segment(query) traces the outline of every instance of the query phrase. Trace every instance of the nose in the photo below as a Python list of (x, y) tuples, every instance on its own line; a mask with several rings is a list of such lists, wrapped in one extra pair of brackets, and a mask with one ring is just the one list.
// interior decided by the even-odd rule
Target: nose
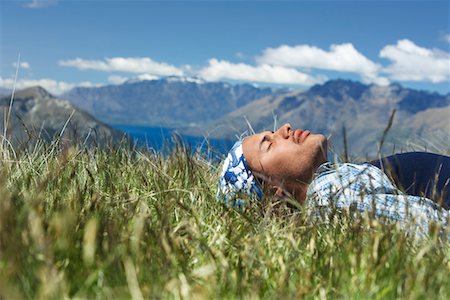
[(288, 123), (287, 123), (282, 126), (276, 131), (276, 134), (278, 134), (284, 138), (288, 138), (290, 135), (290, 131), (292, 130), (292, 126)]

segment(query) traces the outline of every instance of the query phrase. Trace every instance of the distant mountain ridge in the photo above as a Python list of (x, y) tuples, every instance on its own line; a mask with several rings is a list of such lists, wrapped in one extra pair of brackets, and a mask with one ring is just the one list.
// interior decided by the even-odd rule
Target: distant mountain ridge
[(395, 147), (400, 148), (407, 146), (409, 150), (438, 149), (450, 149), (450, 94), (445, 95), (406, 88), (396, 83), (386, 86), (368, 85), (355, 81), (339, 79), (315, 85), (305, 91), (295, 91), (284, 89), (261, 88), (248, 84), (233, 85), (221, 82), (206, 82), (198, 78), (169, 77), (158, 80), (144, 81), (130, 81), (123, 84), (91, 88), (75, 88), (62, 96), (106, 123), (115, 124), (126, 124), (175, 128), (183, 134), (228, 139), (235, 139), (248, 129), (250, 123), (255, 131), (270, 129), (289, 121), (294, 127), (306, 129), (329, 136), (333, 149), (340, 154), (343, 150), (343, 130), (345, 126), (349, 152), (358, 155), (374, 155), (378, 150), (380, 139), (392, 113), (396, 111), (394, 121), (385, 141), (384, 149), (387, 154)]
[(12, 89), (0, 87), (0, 97), (4, 97), (11, 94), (11, 91)]
[(201, 125), (219, 118), (255, 100), (268, 95), (284, 93), (286, 89), (259, 88), (249, 84), (233, 85), (221, 82), (205, 82), (197, 78), (177, 77), (173, 76), (157, 80), (130, 81), (123, 84), (92, 88), (81, 87), (75, 88), (60, 96), (70, 101), (75, 105), (85, 110), (106, 123), (127, 124), (170, 127), (183, 127), (191, 125)]
[[(7, 137), (15, 144), (38, 139), (50, 140), (57, 136), (61, 136), (67, 140), (77, 139), (88, 144), (92, 143), (97, 144), (103, 144), (110, 141), (112, 142), (117, 141), (124, 137), (124, 133), (98, 121), (94, 117), (72, 105), (69, 101), (60, 99), (54, 96), (41, 87), (37, 86), (15, 92), (7, 130)], [(0, 107), (5, 113), (1, 114), (0, 119), (1, 129), (3, 134), (6, 112), (8, 112), (11, 100), (11, 95), (0, 98)]]
[(253, 102), (229, 114), (220, 120), (209, 126), (215, 129), (208, 134), (215, 137), (219, 136), (231, 138), (248, 129), (243, 116), (249, 121), (255, 131), (272, 130), (275, 118), (280, 125), (288, 121), (294, 126), (329, 135), (334, 147), (337, 152), (342, 152), (343, 128), (345, 126), (350, 153), (365, 154), (373, 155), (376, 151), (382, 134), (388, 123), (390, 115), (396, 110), (393, 126), (389, 132), (387, 141), (390, 145), (405, 146), (409, 140), (422, 141), (425, 146), (439, 145), (450, 150), (450, 94), (443, 95), (404, 88), (397, 84), (387, 86), (367, 85), (357, 82), (346, 80), (333, 80), (320, 85), (316, 85), (303, 92), (294, 92), (282, 95), (266, 97)]

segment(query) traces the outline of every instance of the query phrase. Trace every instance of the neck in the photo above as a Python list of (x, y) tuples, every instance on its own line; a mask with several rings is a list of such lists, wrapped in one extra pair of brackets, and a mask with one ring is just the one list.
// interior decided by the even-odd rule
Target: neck
[(309, 184), (305, 183), (297, 183), (295, 187), (295, 188), (292, 189), (292, 195), (293, 195), (295, 199), (297, 199), (299, 203), (303, 204), (304, 203), (306, 199), (307, 191)]

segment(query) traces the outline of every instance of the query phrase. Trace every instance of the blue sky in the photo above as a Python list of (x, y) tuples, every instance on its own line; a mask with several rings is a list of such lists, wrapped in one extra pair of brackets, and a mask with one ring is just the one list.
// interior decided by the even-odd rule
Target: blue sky
[(173, 75), (197, 76), (209, 81), (252, 82), (261, 85), (280, 85), (304, 89), (314, 84), (339, 77), (384, 85), (395, 82), (407, 87), (450, 93), (450, 1), (209, 1), (42, 1), (2, 1), (1, 5), (0, 87), (11, 87), (16, 69), (16, 63), (20, 52), (20, 64), (17, 88), (38, 84), (57, 94), (76, 86), (92, 86), (121, 83), (129, 79), (150, 79)]

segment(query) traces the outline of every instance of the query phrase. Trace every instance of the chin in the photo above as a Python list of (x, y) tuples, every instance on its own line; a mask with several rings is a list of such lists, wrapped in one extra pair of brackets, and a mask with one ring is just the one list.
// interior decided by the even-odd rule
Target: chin
[(313, 134), (315, 135), (310, 135), (310, 137), (313, 141), (315, 143), (320, 147), (326, 149), (327, 149), (327, 139), (324, 135), (320, 134)]

